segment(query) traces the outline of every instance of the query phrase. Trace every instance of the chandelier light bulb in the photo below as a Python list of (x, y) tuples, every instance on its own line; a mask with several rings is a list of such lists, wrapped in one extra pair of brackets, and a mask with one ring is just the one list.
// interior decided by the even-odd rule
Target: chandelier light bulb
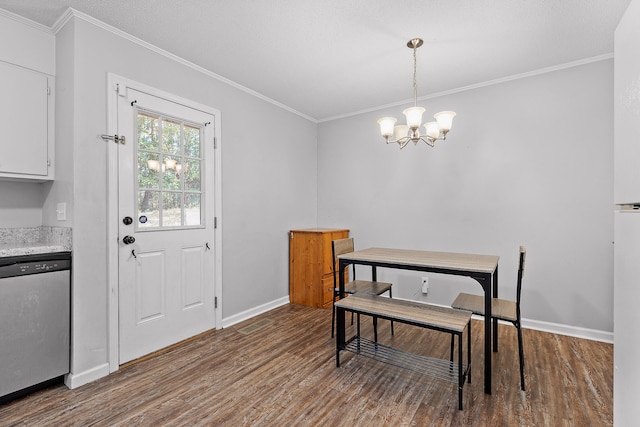
[(456, 113), (452, 111), (443, 111), (435, 114), (434, 117), (438, 124), (439, 129), (445, 133), (451, 129), (453, 119), (456, 115)]
[(158, 160), (149, 159), (151, 160), (147, 160), (147, 162), (149, 170), (158, 171), (160, 170), (160, 165)]
[(166, 168), (171, 169), (175, 169), (176, 167), (177, 161), (174, 159), (166, 159), (164, 163), (165, 163)]
[(436, 121), (432, 122), (427, 122), (424, 126), (426, 131), (426, 135), (430, 138), (434, 140), (438, 139), (440, 135), (440, 130)]
[(379, 124), (381, 133), (384, 138), (388, 138), (393, 134), (394, 126), (395, 122), (398, 120), (392, 117), (384, 117), (379, 119), (378, 119), (377, 123)]
[(416, 129), (420, 127), (422, 122), (422, 116), (425, 110), (424, 108), (420, 107), (411, 107), (413, 108), (408, 108), (403, 111), (403, 113), (406, 117), (407, 122), (407, 126), (412, 129)]
[(396, 125), (394, 129), (394, 136), (396, 140), (397, 141), (403, 138), (404, 138), (408, 137), (409, 133), (409, 126), (405, 125)]

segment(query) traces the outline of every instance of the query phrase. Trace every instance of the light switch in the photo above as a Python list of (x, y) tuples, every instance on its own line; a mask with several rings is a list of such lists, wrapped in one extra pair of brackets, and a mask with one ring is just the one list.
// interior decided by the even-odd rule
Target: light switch
[(64, 203), (59, 203), (58, 202), (56, 211), (57, 215), (57, 220), (63, 221), (66, 220), (66, 203), (62, 202)]

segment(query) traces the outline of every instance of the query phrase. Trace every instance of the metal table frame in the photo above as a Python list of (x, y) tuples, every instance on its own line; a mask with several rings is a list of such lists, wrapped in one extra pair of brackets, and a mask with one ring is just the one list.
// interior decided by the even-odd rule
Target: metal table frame
[[(377, 267), (430, 272), (442, 274), (465, 276), (474, 279), (482, 286), (485, 296), (484, 361), (484, 390), (486, 394), (491, 394), (492, 358), (492, 342), (493, 351), (497, 351), (498, 341), (497, 337), (498, 321), (491, 318), (491, 299), (498, 297), (498, 256), (490, 255), (481, 255), (395, 249), (370, 248), (339, 256), (339, 280), (340, 298), (344, 298), (344, 287), (345, 281), (344, 272), (346, 267), (351, 264), (372, 266), (372, 280), (377, 280)], [(343, 346), (345, 342), (345, 317), (343, 312), (337, 318), (336, 338), (338, 345)], [(474, 257), (482, 261), (475, 265), (470, 265), (468, 261), (470, 257)], [(441, 262), (431, 262), (427, 260), (433, 256), (437, 256)]]

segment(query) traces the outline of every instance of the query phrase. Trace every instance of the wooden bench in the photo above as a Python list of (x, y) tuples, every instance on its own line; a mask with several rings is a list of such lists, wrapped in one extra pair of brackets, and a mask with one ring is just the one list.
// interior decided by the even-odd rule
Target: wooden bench
[[(458, 407), (462, 411), (462, 394), (465, 378), (471, 383), (471, 350), (471, 330), (470, 321), (472, 312), (411, 301), (387, 298), (375, 295), (353, 294), (335, 302), (338, 316), (344, 316), (345, 312), (368, 315), (452, 334), (450, 361), (405, 352), (361, 337), (359, 327), (356, 335), (347, 340), (345, 336), (345, 330), (338, 329), (336, 343), (336, 366), (340, 367), (340, 351), (345, 350), (402, 368), (426, 374), (445, 381), (458, 384)], [(463, 365), (462, 334), (467, 329), (467, 364)], [(454, 336), (458, 336), (458, 356), (457, 364), (453, 362)], [(345, 323), (339, 322), (339, 326)]]

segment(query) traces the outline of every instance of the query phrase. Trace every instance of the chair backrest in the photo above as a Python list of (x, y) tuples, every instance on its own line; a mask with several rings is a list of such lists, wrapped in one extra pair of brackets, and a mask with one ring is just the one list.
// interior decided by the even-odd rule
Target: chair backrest
[(524, 246), (520, 246), (519, 253), (519, 264), (517, 280), (517, 306), (519, 311), (521, 297), (521, 293), (522, 281), (525, 269), (526, 249)]
[[(338, 260), (338, 256), (347, 253), (354, 252), (354, 238), (345, 238), (345, 239), (332, 240), (333, 271), (333, 275), (334, 289), (338, 288), (338, 267), (339, 265)], [(354, 272), (354, 281), (355, 279), (355, 270)]]

